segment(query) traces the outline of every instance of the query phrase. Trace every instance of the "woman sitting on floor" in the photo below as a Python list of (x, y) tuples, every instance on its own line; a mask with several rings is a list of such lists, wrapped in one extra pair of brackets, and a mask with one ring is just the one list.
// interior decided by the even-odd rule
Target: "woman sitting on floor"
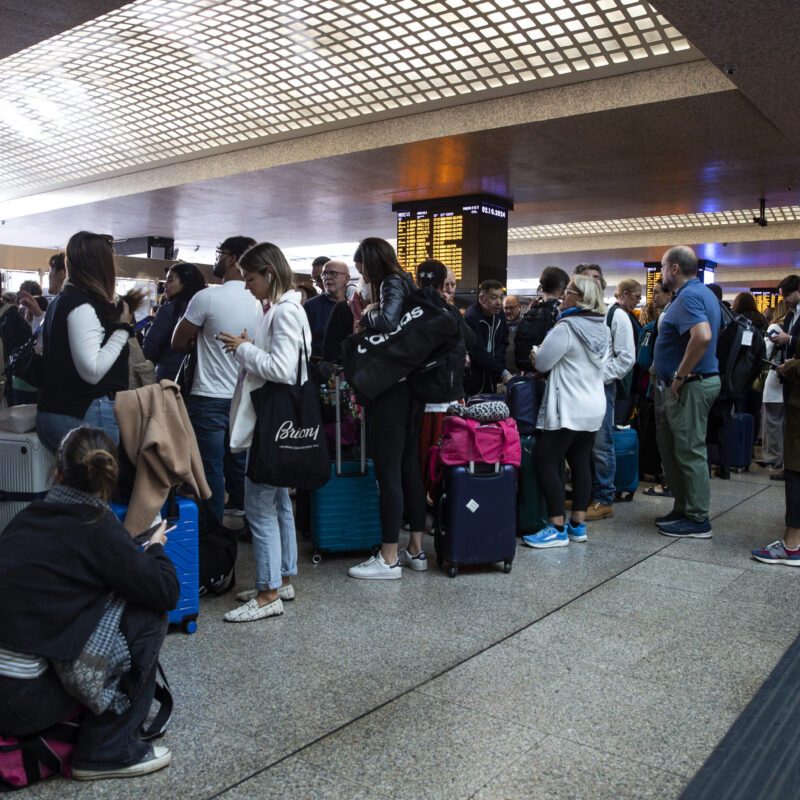
[[(3, 613), (0, 617), (0, 733), (19, 738), (43, 731), (82, 709), (78, 738), (72, 759), (72, 776), (82, 780), (139, 775), (157, 771), (171, 762), (170, 750), (143, 742), (140, 733), (154, 697), (158, 657), (167, 629), (167, 611), (175, 607), (179, 597), (179, 584), (173, 564), (164, 551), (166, 522), (157, 528), (142, 550), (106, 505), (119, 476), (116, 449), (110, 438), (98, 428), (78, 427), (66, 434), (56, 453), (55, 484), (43, 500), (32, 503), (13, 519), (0, 537), (0, 584), (3, 588)], [(75, 664), (95, 630), (112, 631), (108, 668), (97, 686), (79, 685), (72, 679)]]

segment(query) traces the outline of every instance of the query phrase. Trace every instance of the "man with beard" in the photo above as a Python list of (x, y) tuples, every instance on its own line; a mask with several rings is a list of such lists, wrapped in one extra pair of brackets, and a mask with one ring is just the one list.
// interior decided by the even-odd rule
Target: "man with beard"
[(221, 331), (246, 332), (249, 338), (253, 338), (263, 315), (262, 306), (245, 287), (244, 279), (238, 267), (238, 260), (255, 241), (250, 237), (237, 236), (228, 238), (219, 246), (213, 272), (214, 276), (222, 280), (222, 286), (211, 286), (198, 292), (190, 301), (185, 314), (173, 333), (172, 348), (188, 352), (196, 346), (197, 364), (191, 389), (188, 413), (195, 432), (207, 482), (213, 493), (208, 503), (220, 523), (224, 517), (226, 488), (229, 495), (228, 511), (242, 513), (246, 453), (231, 454), (228, 443), (230, 407), (236, 384), (238, 368), (234, 359), (225, 354), (216, 336)]

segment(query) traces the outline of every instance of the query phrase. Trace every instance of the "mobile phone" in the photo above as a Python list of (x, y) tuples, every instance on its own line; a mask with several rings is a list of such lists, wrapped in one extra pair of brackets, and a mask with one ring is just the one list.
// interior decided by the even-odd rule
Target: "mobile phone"
[[(162, 522), (159, 522), (134, 537), (134, 540), (139, 547), (148, 543), (150, 539)], [(177, 529), (177, 525), (168, 523), (165, 533), (169, 533)]]

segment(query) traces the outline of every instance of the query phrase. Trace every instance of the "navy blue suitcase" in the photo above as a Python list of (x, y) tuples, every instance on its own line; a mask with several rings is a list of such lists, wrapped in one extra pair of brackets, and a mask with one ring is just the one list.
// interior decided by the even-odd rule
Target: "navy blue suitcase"
[[(198, 507), (192, 500), (178, 497), (175, 501), (169, 500), (162, 509), (161, 514), (169, 523), (176, 525), (176, 529), (168, 534), (164, 551), (173, 562), (180, 584), (180, 595), (178, 603), (174, 609), (168, 613), (169, 623), (181, 626), (186, 633), (194, 633), (197, 629), (196, 619), (199, 613), (199, 584)], [(127, 511), (127, 504), (113, 502), (108, 505), (122, 522)]]
[[(734, 469), (739, 472), (748, 471), (752, 460), (754, 418), (751, 414), (741, 413), (734, 413), (730, 424), (727, 428), (728, 442), (728, 450), (730, 461), (729, 468)], [(719, 465), (719, 445), (709, 445), (709, 459), (712, 464)]]
[(639, 485), (639, 443), (637, 430), (630, 428), (612, 431), (612, 439), (614, 446), (616, 462), (615, 477), (615, 490), (618, 499), (631, 501)]
[(331, 465), (331, 478), (325, 485), (311, 494), (310, 509), (310, 531), (314, 552), (312, 557), (313, 563), (320, 563), (324, 553), (363, 550), (370, 550), (381, 545), (382, 541), (378, 491), (372, 460), (365, 458), (365, 431), (363, 410), (361, 417), (360, 446), (360, 461), (342, 461), (341, 446), (341, 410), (339, 380), (337, 375), (334, 392), (336, 413), (336, 460)]
[(452, 466), (445, 469), (443, 492), (440, 500), (435, 542), (438, 564), (449, 563), (449, 574), (452, 579), (457, 576), (459, 565), (504, 562), (504, 572), (510, 572), (516, 548), (516, 468), (510, 465), (478, 465)]

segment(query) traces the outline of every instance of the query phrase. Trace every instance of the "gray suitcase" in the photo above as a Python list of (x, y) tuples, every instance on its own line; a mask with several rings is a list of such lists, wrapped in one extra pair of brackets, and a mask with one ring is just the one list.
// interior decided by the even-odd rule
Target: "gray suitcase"
[(34, 500), (43, 498), (52, 484), (53, 476), (54, 456), (45, 448), (34, 431), (20, 434), (0, 430), (0, 533), (17, 514)]

